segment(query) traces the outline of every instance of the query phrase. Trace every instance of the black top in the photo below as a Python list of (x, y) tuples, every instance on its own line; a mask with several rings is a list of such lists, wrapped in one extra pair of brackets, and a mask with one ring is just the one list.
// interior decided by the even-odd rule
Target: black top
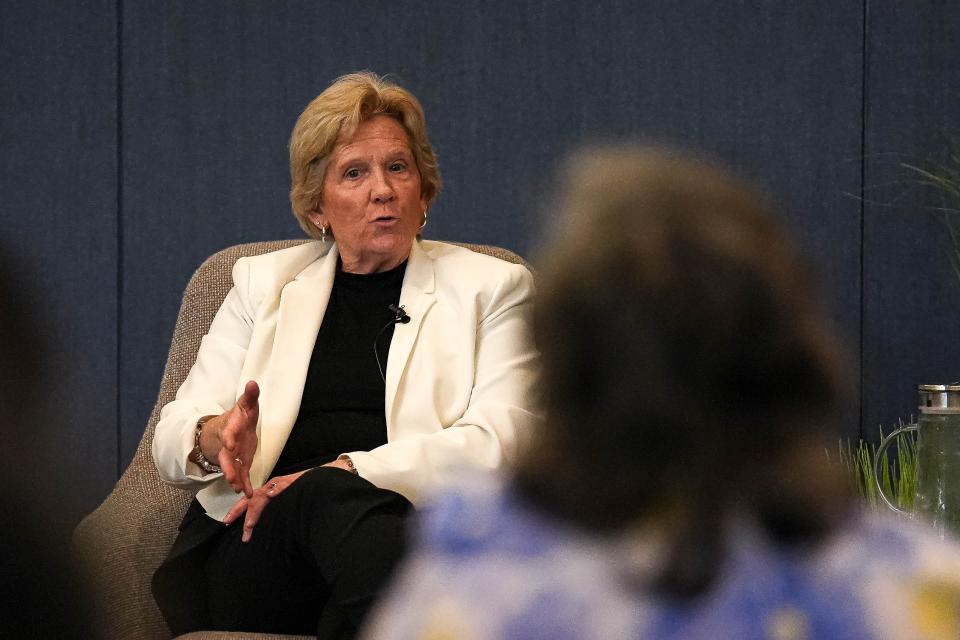
[(384, 373), (387, 365), (387, 356), (395, 325), (391, 320), (396, 316), (387, 306), (398, 303), (406, 266), (406, 262), (389, 271), (370, 274), (354, 274), (343, 272), (339, 264), (325, 314), (311, 356), (298, 416), (271, 476), (285, 475), (324, 464), (344, 452), (369, 450), (386, 443), (385, 386), (374, 352), (374, 340)]

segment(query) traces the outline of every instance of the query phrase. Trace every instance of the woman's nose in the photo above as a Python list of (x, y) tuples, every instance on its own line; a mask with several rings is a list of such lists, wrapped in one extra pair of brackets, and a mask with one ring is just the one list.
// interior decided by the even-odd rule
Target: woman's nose
[(373, 175), (373, 182), (372, 186), (371, 197), (374, 202), (387, 202), (393, 199), (395, 194), (392, 186), (390, 177), (386, 172), (382, 171), (375, 171)]

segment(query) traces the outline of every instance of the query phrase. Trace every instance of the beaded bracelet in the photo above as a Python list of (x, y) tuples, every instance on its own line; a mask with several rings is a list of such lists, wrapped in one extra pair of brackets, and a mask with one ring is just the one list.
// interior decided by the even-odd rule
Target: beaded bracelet
[(201, 435), (204, 424), (213, 416), (204, 416), (198, 420), (195, 432), (195, 445), (190, 455), (190, 459), (203, 469), (204, 473), (222, 473), (221, 467), (213, 463), (204, 456), (202, 450), (200, 442)]

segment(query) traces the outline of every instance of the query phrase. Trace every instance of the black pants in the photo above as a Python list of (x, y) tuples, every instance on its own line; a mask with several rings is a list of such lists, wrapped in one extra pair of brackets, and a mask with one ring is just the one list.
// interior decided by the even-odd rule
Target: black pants
[(338, 468), (320, 468), (307, 472), (266, 506), (249, 542), (241, 543), (242, 519), (227, 527), (204, 515), (196, 500), (189, 510), (170, 554), (153, 577), (153, 593), (174, 634), (203, 629), (249, 631), (308, 635), (316, 633), (321, 639), (353, 638), (371, 604), (385, 584), (404, 551), (405, 522), (412, 509), (410, 503), (397, 493), (378, 488), (365, 480)]

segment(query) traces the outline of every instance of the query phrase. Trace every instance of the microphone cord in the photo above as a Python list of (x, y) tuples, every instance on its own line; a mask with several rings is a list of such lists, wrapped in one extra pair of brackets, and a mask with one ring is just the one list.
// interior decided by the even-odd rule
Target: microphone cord
[(397, 324), (405, 324), (410, 322), (410, 317), (406, 313), (403, 305), (398, 306), (392, 304), (388, 307), (396, 316), (386, 323), (378, 332), (373, 342), (373, 348), (381, 379), (385, 382), (385, 373), (379, 357), (378, 342), (385, 331), (390, 327)]

